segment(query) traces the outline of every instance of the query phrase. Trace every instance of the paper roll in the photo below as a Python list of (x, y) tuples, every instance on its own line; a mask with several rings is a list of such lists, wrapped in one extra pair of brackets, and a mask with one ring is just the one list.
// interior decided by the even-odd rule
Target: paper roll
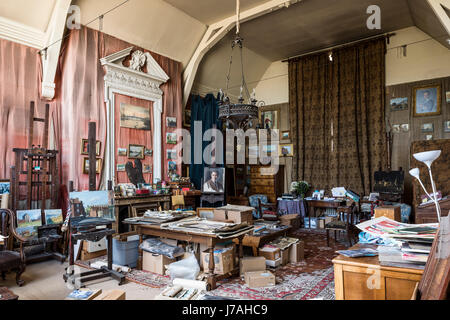
[(3, 194), (1, 197), (1, 209), (8, 209), (9, 201), (9, 194)]

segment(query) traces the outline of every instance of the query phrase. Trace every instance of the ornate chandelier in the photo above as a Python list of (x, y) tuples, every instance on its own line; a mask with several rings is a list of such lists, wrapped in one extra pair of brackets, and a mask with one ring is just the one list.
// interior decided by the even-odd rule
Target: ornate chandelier
[[(226, 89), (225, 94), (221, 88), (219, 96), (219, 119), (225, 122), (227, 128), (240, 129), (246, 129), (258, 123), (259, 111), (258, 113), (259, 106), (264, 105), (264, 102), (257, 100), (255, 91), (250, 95), (245, 79), (243, 61), (243, 40), (240, 36), (240, 5), (239, 0), (237, 0), (237, 11), (236, 36), (231, 47), (231, 54), (226, 84)], [(228, 95), (229, 85), (231, 72), (231, 68), (233, 60), (233, 54), (235, 46), (238, 46), (240, 51), (241, 67), (242, 80), (240, 90), (240, 95), (237, 103), (232, 103)], [(247, 103), (245, 103), (244, 94), (244, 90), (247, 97)]]

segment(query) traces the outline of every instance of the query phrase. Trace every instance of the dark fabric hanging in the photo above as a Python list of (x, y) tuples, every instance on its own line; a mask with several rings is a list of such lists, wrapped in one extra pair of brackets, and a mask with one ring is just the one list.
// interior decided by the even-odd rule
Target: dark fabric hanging
[(327, 52), (303, 57), (289, 62), (289, 80), (291, 125), (295, 152), (292, 176), (293, 180), (305, 180), (311, 183), (314, 189), (322, 189), (329, 190), (334, 187), (345, 186), (363, 195), (368, 195), (372, 189), (374, 171), (387, 167), (385, 121), (385, 58), (386, 46), (384, 37), (335, 50), (331, 62)]
[[(190, 177), (196, 188), (196, 189), (201, 190), (202, 184), (201, 186), (205, 166), (208, 166), (203, 158), (203, 152), (207, 146), (211, 144), (211, 141), (203, 141), (203, 137), (206, 131), (213, 128), (222, 128), (222, 123), (218, 120), (219, 110), (218, 101), (212, 94), (208, 94), (204, 98), (198, 95), (192, 95), (191, 124), (191, 154)], [(202, 164), (195, 164), (195, 141), (202, 141), (202, 154), (196, 156), (201, 158)], [(195, 135), (195, 122), (201, 122), (202, 136), (200, 137)], [(217, 166), (220, 166), (220, 163), (224, 163), (222, 159), (217, 159)]]

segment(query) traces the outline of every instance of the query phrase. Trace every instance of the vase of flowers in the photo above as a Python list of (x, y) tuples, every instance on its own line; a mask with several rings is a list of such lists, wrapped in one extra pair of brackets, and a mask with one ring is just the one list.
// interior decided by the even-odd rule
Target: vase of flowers
[(293, 195), (297, 197), (300, 196), (301, 199), (303, 199), (308, 191), (309, 191), (310, 186), (309, 185), (306, 181), (300, 181), (298, 182), (293, 182), (291, 185), (291, 193), (293, 193)]

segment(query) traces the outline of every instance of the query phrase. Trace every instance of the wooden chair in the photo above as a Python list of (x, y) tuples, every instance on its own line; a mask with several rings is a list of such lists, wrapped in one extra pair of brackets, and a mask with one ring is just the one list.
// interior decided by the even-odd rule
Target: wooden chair
[[(11, 210), (7, 209), (0, 209), (0, 220), (2, 221), (1, 228), (1, 234), (8, 237), (5, 241), (3, 248), (0, 252), (0, 269), (1, 275), (3, 280), (5, 280), (6, 273), (15, 270), (16, 272), (16, 282), (18, 286), (22, 286), (24, 283), (24, 281), (20, 279), (21, 274), (25, 271), (26, 265), (26, 260), (24, 250), (24, 245), (26, 240), (16, 233), (16, 223), (15, 214)], [(13, 241), (14, 238), (17, 239), (20, 245), (19, 252), (7, 250), (9, 241)]]
[(346, 232), (348, 242), (350, 248), (352, 245), (351, 239), (353, 235), (355, 229), (354, 222), (357, 216), (358, 212), (358, 208), (357, 203), (353, 201), (349, 206), (341, 207), (337, 207), (338, 220), (330, 222), (325, 225), (327, 236), (327, 246), (330, 247), (329, 241), (330, 235), (330, 231), (334, 231), (335, 237), (335, 242), (337, 238), (337, 233)]
[(279, 220), (277, 209), (277, 204), (269, 203), (263, 203), (261, 199), (258, 199), (258, 213), (260, 218), (267, 221), (275, 221)]

